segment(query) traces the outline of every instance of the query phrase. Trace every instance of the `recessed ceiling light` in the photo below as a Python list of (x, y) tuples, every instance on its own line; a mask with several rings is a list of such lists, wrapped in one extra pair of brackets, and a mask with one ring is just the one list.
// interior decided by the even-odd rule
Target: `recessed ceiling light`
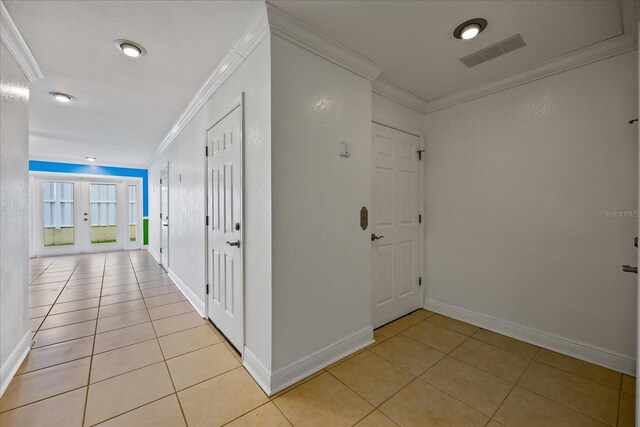
[(85, 157), (87, 161), (92, 162), (94, 162), (96, 159), (96, 157), (88, 156), (86, 157)]
[(119, 39), (114, 42), (114, 45), (126, 55), (130, 57), (136, 58), (142, 56), (143, 56), (147, 53), (146, 49), (137, 43), (129, 40)]
[(454, 37), (458, 39), (462, 39), (467, 40), (471, 39), (475, 37), (479, 34), (486, 28), (487, 24), (487, 20), (482, 18), (475, 18), (464, 22), (457, 27), (456, 28), (453, 33)]
[(56, 92), (50, 92), (50, 96), (51, 95), (58, 101), (62, 103), (66, 103), (70, 102), (73, 98), (69, 95), (64, 93)]

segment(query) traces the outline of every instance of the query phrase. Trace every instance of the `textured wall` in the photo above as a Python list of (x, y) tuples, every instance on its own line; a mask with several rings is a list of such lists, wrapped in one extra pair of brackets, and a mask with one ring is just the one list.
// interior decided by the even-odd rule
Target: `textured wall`
[(4, 45), (0, 43), (0, 91), (1, 95), (0, 112), (0, 338), (0, 362), (5, 374), (5, 363), (20, 341), (29, 330), (28, 321), (28, 270), (27, 266), (28, 252), (28, 81)]

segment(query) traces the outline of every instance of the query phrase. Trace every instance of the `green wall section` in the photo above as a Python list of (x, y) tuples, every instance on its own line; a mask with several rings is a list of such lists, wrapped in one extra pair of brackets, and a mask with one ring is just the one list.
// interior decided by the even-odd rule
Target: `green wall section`
[(143, 219), (143, 243), (144, 245), (148, 245), (148, 218), (146, 217), (144, 218)]

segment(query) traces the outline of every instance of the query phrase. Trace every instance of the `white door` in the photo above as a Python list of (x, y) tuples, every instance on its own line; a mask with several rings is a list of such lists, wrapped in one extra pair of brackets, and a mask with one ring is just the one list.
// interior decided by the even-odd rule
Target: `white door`
[(108, 182), (93, 182), (82, 181), (83, 195), (82, 222), (84, 226), (84, 242), (83, 253), (122, 250), (124, 247), (123, 236), (125, 224), (123, 220), (123, 204), (125, 200), (124, 187), (122, 183)]
[(373, 123), (372, 140), (373, 177), (372, 212), (372, 230), (373, 327), (379, 327), (423, 306), (420, 280), (421, 226), (419, 220), (421, 214), (420, 199), (420, 180), (419, 163), (420, 137)]
[(160, 199), (161, 239), (160, 251), (161, 259), (161, 265), (168, 269), (169, 242), (169, 174), (168, 165), (163, 169), (161, 170), (160, 177)]
[(243, 285), (242, 236), (242, 163), (243, 159), (242, 108), (240, 105), (207, 131), (207, 148), (208, 152), (207, 165), (208, 209), (209, 224), (207, 228), (208, 246), (208, 284), (210, 288), (208, 295), (208, 316), (241, 354), (244, 344), (243, 321)]

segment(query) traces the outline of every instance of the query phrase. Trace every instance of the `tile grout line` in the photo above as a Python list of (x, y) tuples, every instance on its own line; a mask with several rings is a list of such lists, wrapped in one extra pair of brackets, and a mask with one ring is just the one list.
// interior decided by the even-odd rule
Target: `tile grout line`
[(86, 421), (86, 415), (88, 403), (88, 399), (91, 380), (92, 366), (95, 348), (96, 337), (97, 333), (99, 312), (100, 312), (100, 304), (102, 296), (102, 289), (104, 281), (104, 274), (107, 265), (108, 253), (104, 254), (103, 273), (98, 304), (98, 310), (93, 338), (92, 350), (91, 352), (88, 376), (87, 377), (87, 384), (83, 414), (82, 422), (82, 426), (84, 426)]

